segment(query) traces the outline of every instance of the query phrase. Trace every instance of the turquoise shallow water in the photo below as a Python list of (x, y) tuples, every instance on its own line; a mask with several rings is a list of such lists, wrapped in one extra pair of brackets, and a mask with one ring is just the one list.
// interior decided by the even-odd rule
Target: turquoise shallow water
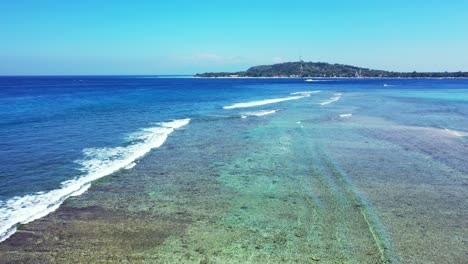
[[(69, 198), (57, 211), (23, 226), (12, 236), (0, 244), (0, 252), (9, 262), (39, 260), (47, 262), (127, 260), (131, 262), (256, 263), (310, 262), (347, 263), (401, 262), (408, 263), (462, 263), (466, 256), (467, 178), (467, 146), (468, 108), (466, 101), (468, 80), (328, 80), (312, 83), (301, 80), (257, 80), (153, 79), (142, 83), (131, 78), (95, 81), (81, 93), (75, 86), (42, 94), (41, 89), (24, 91), (26, 83), (19, 85), (23, 94), (2, 98), (6, 103), (1, 106), (10, 111), (2, 130), (3, 158), (33, 157), (21, 160), (30, 176), (16, 179), (13, 167), (3, 166), (2, 178), (17, 182), (15, 187), (1, 188), (6, 201), (15, 194), (15, 188), (23, 190), (16, 195), (39, 195), (35, 190), (54, 191), (64, 180), (83, 177), (108, 165), (117, 166), (108, 177), (101, 177), (83, 194)], [(84, 171), (77, 160), (92, 161), (93, 167)], [(23, 142), (34, 145), (23, 150), (18, 147)], [(48, 163), (33, 163), (49, 156)], [(4, 131), (24, 136), (17, 139)]]

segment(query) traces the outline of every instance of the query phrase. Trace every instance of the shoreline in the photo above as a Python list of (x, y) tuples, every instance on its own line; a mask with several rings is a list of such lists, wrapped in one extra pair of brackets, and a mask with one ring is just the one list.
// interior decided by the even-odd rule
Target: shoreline
[(347, 79), (356, 80), (363, 79), (361, 80), (378, 79), (386, 80), (391, 79), (409, 79), (407, 80), (416, 79), (423, 79), (434, 80), (441, 79), (439, 80), (450, 79), (461, 79), (465, 80), (468, 79), (468, 77), (283, 77), (279, 76), (267, 77), (252, 77), (246, 76), (234, 77), (228, 76), (216, 77), (212, 77), (196, 76), (194, 75), (190, 77), (192, 78), (205, 79)]

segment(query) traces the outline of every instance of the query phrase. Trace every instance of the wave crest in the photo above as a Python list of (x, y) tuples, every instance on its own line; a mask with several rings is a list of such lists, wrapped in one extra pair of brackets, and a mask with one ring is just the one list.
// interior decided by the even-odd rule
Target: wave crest
[(333, 97), (332, 97), (328, 100), (324, 101), (320, 103), (319, 104), (323, 106), (323, 105), (327, 105), (329, 104), (337, 101), (340, 100), (342, 94), (340, 93), (335, 93)]
[(273, 114), (281, 110), (279, 109), (275, 110), (262, 110), (251, 112), (246, 112), (241, 115), (241, 118), (246, 118), (250, 116), (258, 116), (256, 117), (263, 116)]
[(225, 109), (245, 108), (259, 106), (277, 103), (285, 101), (301, 99), (307, 97), (308, 97), (313, 93), (317, 92), (319, 91), (315, 91), (309, 92), (311, 91), (306, 91), (304, 92), (300, 92), (292, 93), (290, 94), (294, 96), (280, 98), (270, 99), (242, 103), (238, 103), (231, 105), (222, 107)]
[(88, 148), (83, 150), (84, 158), (75, 162), (81, 165), (81, 169), (83, 176), (70, 180), (61, 183), (61, 188), (46, 192), (41, 192), (20, 197), (15, 197), (5, 201), (0, 201), (0, 243), (15, 233), (17, 223), (25, 224), (42, 217), (56, 210), (68, 197), (81, 195), (91, 186), (91, 182), (115, 172), (123, 168), (130, 168), (135, 165), (135, 161), (143, 156), (151, 150), (160, 147), (174, 130), (183, 127), (189, 123), (191, 119), (181, 119), (168, 122), (161, 123), (156, 127), (145, 128), (128, 136), (128, 143), (125, 147), (101, 148)]

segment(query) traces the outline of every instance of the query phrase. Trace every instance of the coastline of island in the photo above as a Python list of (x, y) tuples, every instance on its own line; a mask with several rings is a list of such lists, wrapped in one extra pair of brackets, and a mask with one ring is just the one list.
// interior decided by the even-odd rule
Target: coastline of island
[(213, 72), (197, 73), (192, 77), (201, 78), (228, 78), (232, 79), (243, 78), (327, 78), (325, 79), (334, 78), (364, 78), (368, 79), (373, 78), (390, 78), (405, 79), (422, 78), (441, 79), (468, 78), (468, 72), (415, 72), (398, 72), (381, 70), (377, 70), (342, 64), (333, 64), (321, 62), (309, 62), (300, 61), (296, 62), (289, 62), (270, 65), (262, 65), (251, 67), (245, 71), (233, 72)]

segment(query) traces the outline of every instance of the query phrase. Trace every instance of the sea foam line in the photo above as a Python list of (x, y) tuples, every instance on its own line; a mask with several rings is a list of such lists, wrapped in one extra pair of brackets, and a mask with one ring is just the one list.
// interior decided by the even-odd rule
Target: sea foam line
[(447, 128), (443, 128), (443, 130), (447, 133), (452, 136), (459, 137), (463, 137), (467, 135), (467, 134), (461, 131), (452, 130)]
[(319, 104), (323, 106), (323, 105), (327, 105), (336, 101), (340, 100), (342, 94), (340, 93), (335, 93), (333, 97), (332, 96), (329, 100), (319, 103)]
[(262, 110), (250, 112), (246, 112), (241, 115), (241, 118), (246, 118), (250, 116), (263, 116), (273, 114), (281, 110), (279, 109), (275, 110)]
[(320, 90), (316, 90), (314, 91), (307, 91), (293, 92), (289, 94), (292, 95), (301, 95), (308, 96), (312, 94), (318, 93), (322, 92)]
[(225, 109), (245, 108), (259, 106), (277, 103), (285, 101), (301, 99), (307, 97), (309, 97), (311, 94), (317, 92), (315, 91), (304, 91), (306, 92), (301, 92), (291, 93), (293, 96), (281, 98), (263, 100), (259, 101), (255, 101), (242, 103), (238, 103), (231, 105), (222, 107)]
[(5, 201), (0, 201), (0, 243), (16, 232), (16, 226), (19, 224), (25, 224), (45, 216), (59, 208), (63, 201), (69, 197), (81, 195), (91, 186), (91, 182), (115, 172), (123, 168), (129, 169), (135, 165), (135, 161), (143, 156), (151, 150), (159, 147), (165, 142), (167, 138), (173, 131), (186, 125), (190, 122), (190, 119), (182, 119), (169, 122), (164, 122), (155, 127), (146, 128), (129, 136), (128, 141), (125, 147), (103, 148), (89, 148), (83, 150), (84, 158), (75, 162), (82, 166), (83, 176), (63, 182), (62, 181), (61, 188), (46, 192), (41, 192), (20, 197), (15, 197)]

